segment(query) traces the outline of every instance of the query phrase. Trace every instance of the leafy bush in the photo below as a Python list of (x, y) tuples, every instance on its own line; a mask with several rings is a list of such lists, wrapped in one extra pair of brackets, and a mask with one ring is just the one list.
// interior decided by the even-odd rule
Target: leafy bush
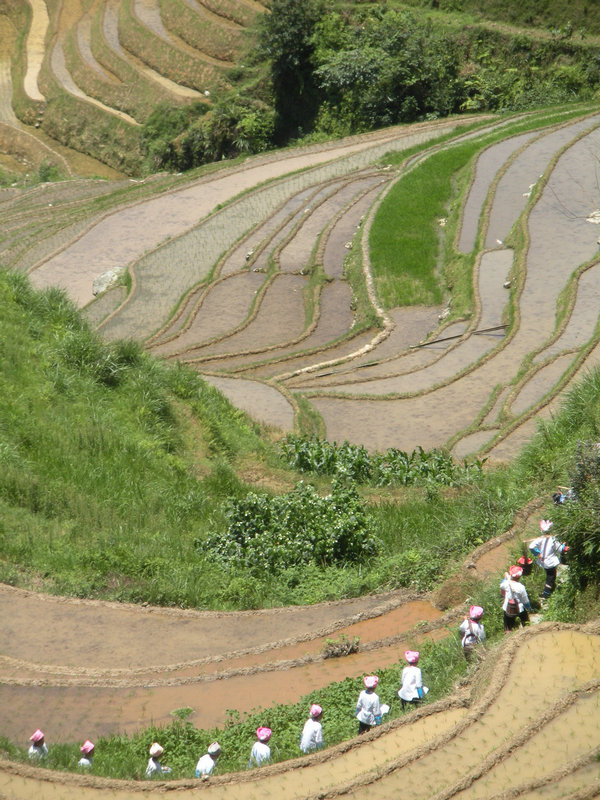
[(570, 548), (568, 559), (571, 580), (578, 589), (597, 584), (600, 579), (600, 446), (590, 441), (577, 443), (570, 477), (575, 499), (557, 507), (554, 520), (562, 538), (566, 540)]
[(250, 493), (242, 500), (228, 500), (223, 507), (228, 530), (223, 534), (213, 531), (204, 542), (197, 540), (197, 547), (213, 552), (220, 561), (235, 568), (242, 567), (256, 573), (275, 573), (298, 564), (316, 564), (322, 567), (335, 564), (358, 563), (374, 555), (379, 550), (379, 542), (370, 530), (362, 503), (355, 488), (344, 486), (339, 482), (334, 482), (331, 494), (321, 497), (312, 486), (300, 482), (291, 493), (273, 497), (263, 494)]
[(475, 459), (471, 462), (463, 461), (462, 465), (457, 464), (447, 452), (440, 450), (425, 451), (420, 447), (413, 450), (411, 454), (392, 447), (382, 454), (376, 453), (371, 455), (363, 445), (353, 445), (346, 441), (341, 445), (318, 439), (288, 434), (282, 442), (281, 451), (288, 464), (297, 470), (323, 475), (332, 475), (379, 487), (435, 484), (456, 485), (481, 475), (484, 460)]

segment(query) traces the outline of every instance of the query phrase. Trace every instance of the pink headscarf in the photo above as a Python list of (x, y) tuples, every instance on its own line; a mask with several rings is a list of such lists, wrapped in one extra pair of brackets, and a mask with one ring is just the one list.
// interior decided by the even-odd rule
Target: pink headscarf
[(270, 728), (266, 727), (259, 727), (256, 731), (257, 738), (262, 742), (266, 742), (269, 741), (272, 732)]
[(44, 738), (44, 733), (39, 729), (37, 729), (32, 735), (29, 740), (36, 744), (42, 741), (45, 737)]
[(471, 619), (476, 620), (480, 619), (485, 611), (481, 606), (473, 605), (470, 608), (469, 614)]
[(512, 565), (509, 569), (509, 576), (512, 578), (519, 578), (523, 575), (523, 571), (521, 567), (516, 565)]
[(540, 528), (543, 533), (547, 533), (553, 525), (553, 522), (549, 520), (541, 520), (540, 523)]
[(318, 717), (322, 712), (322, 708), (320, 705), (316, 704), (312, 704), (310, 708), (310, 716), (314, 718), (314, 717)]
[(95, 747), (94, 743), (89, 740), (86, 740), (80, 748), (81, 753), (85, 755), (87, 755), (93, 751)]
[(151, 757), (159, 757), (164, 753), (164, 749), (159, 743), (155, 742), (150, 746), (149, 753)]
[(374, 688), (378, 685), (379, 680), (378, 676), (372, 675), (370, 676), (365, 676), (363, 680), (364, 684), (366, 688)]
[(420, 654), (418, 651), (413, 651), (409, 650), (405, 652), (405, 658), (409, 664), (415, 664), (418, 662)]

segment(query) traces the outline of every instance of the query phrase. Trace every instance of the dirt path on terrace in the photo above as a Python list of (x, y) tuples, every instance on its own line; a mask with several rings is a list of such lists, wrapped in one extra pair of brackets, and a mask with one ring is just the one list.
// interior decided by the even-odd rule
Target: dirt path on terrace
[[(433, 598), (414, 598), (406, 591), (314, 606), (231, 613), (186, 611), (45, 596), (4, 586), (0, 588), (0, 606), (6, 623), (0, 659), (0, 703), (4, 709), (2, 733), (18, 741), (26, 740), (30, 726), (46, 726), (55, 741), (77, 739), (83, 727), (91, 737), (119, 730), (134, 731), (151, 723), (167, 723), (173, 709), (188, 705), (196, 710), (192, 721), (201, 728), (224, 723), (226, 709), (236, 709), (243, 713), (265, 701), (291, 703), (316, 687), (395, 664), (404, 650), (424, 637), (445, 636), (448, 622), (454, 627), (457, 612), (442, 613), (433, 603), (444, 596), (444, 588)], [(505, 569), (512, 538), (535, 528), (539, 504), (534, 503), (519, 516), (510, 532), (476, 550), (463, 566), (467, 573), (482, 577)], [(361, 639), (360, 652), (340, 659), (323, 659), (321, 651), (327, 637), (343, 634)]]
[[(240, 800), (357, 796), (385, 799), (409, 794), (417, 800), (436, 798), (498, 798), (508, 783), (513, 789), (512, 797), (523, 796), (520, 788), (533, 790), (558, 783), (565, 788), (573, 775), (578, 781), (577, 788), (598, 786), (598, 773), (587, 769), (600, 749), (598, 714), (600, 707), (600, 639), (595, 628), (583, 629), (546, 625), (507, 638), (478, 699), (470, 703), (465, 695), (459, 703), (445, 701), (400, 718), (367, 735), (312, 756), (246, 773), (213, 778), (205, 784), (183, 780), (168, 784), (139, 784), (41, 771), (26, 765), (0, 764), (0, 791), (13, 800), (24, 800), (33, 796), (47, 800), (66, 800), (86, 798), (132, 800), (144, 789), (159, 792), (174, 788), (180, 797), (228, 798)], [(542, 772), (529, 769), (539, 756), (540, 748), (549, 755), (549, 767)], [(519, 713), (507, 713), (527, 684), (527, 703), (519, 706)]]
[(31, 26), (26, 39), (26, 48), (27, 68), (24, 78), (24, 90), (31, 99), (44, 102), (45, 98), (41, 93), (38, 86), (38, 78), (45, 53), (45, 38), (49, 23), (47, 8), (44, 0), (28, 0), (32, 10)]

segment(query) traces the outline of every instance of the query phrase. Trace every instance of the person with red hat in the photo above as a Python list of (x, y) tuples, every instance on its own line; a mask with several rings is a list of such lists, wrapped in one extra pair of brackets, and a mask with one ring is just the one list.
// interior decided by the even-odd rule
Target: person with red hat
[(39, 729), (37, 729), (30, 738), (31, 743), (32, 743), (28, 751), (28, 757), (30, 761), (38, 761), (48, 756), (48, 748), (45, 742), (45, 734)]
[(309, 718), (304, 725), (300, 745), (301, 752), (309, 753), (322, 748), (324, 743), (323, 737), (321, 720), (323, 715), (323, 708), (314, 702), (310, 707)]
[(485, 642), (486, 636), (484, 624), (480, 621), (485, 610), (480, 606), (472, 605), (469, 611), (469, 616), (465, 618), (459, 627), (459, 631), (461, 635), (461, 644), (466, 660), (470, 661), (475, 652), (475, 647), (479, 644)]
[(377, 722), (377, 718), (381, 717), (380, 697), (374, 691), (379, 681), (378, 676), (372, 675), (364, 677), (363, 681), (365, 688), (360, 692), (357, 703), (356, 714), (359, 724), (358, 733), (361, 734), (371, 729)]
[(95, 744), (88, 739), (83, 744), (80, 748), (82, 755), (78, 762), (78, 767), (84, 769), (90, 769), (93, 765), (93, 760), (95, 748)]
[(403, 668), (401, 679), (401, 688), (397, 691), (400, 698), (403, 711), (408, 704), (417, 706), (423, 698), (429, 691), (427, 687), (423, 685), (421, 668), (418, 665), (420, 655), (419, 651), (406, 650), (404, 655), (408, 665)]
[(252, 748), (248, 766), (249, 769), (256, 766), (269, 763), (271, 756), (271, 752), (269, 744), (272, 732), (270, 728), (262, 726), (256, 729), (256, 735), (257, 739)]
[(531, 606), (526, 588), (519, 582), (523, 572), (522, 568), (517, 565), (512, 565), (504, 575), (504, 578), (500, 585), (500, 589), (503, 600), (502, 608), (503, 610), (504, 632), (508, 634), (514, 627), (518, 617), (523, 627), (529, 622), (529, 611), (531, 611)]

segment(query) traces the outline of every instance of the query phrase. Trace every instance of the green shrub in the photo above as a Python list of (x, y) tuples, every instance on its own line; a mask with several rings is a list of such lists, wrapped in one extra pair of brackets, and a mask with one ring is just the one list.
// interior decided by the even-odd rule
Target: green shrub
[(312, 486), (300, 482), (293, 491), (285, 495), (272, 497), (264, 494), (249, 493), (244, 499), (227, 501), (223, 512), (228, 527), (225, 533), (214, 532), (204, 541), (197, 541), (198, 549), (211, 551), (224, 563), (235, 568), (244, 568), (253, 573), (275, 573), (298, 564), (316, 564), (322, 567), (330, 565), (361, 562), (375, 555), (379, 547), (378, 541), (369, 528), (363, 505), (355, 488), (334, 482), (331, 494), (321, 498)]
[(419, 447), (409, 453), (392, 447), (382, 454), (376, 453), (371, 455), (364, 446), (350, 444), (347, 440), (341, 445), (325, 440), (288, 434), (281, 443), (281, 452), (287, 463), (295, 469), (316, 474), (343, 477), (353, 481), (379, 487), (435, 484), (446, 485), (457, 485), (481, 476), (484, 459), (464, 460), (462, 464), (457, 464), (445, 450), (426, 451)]

